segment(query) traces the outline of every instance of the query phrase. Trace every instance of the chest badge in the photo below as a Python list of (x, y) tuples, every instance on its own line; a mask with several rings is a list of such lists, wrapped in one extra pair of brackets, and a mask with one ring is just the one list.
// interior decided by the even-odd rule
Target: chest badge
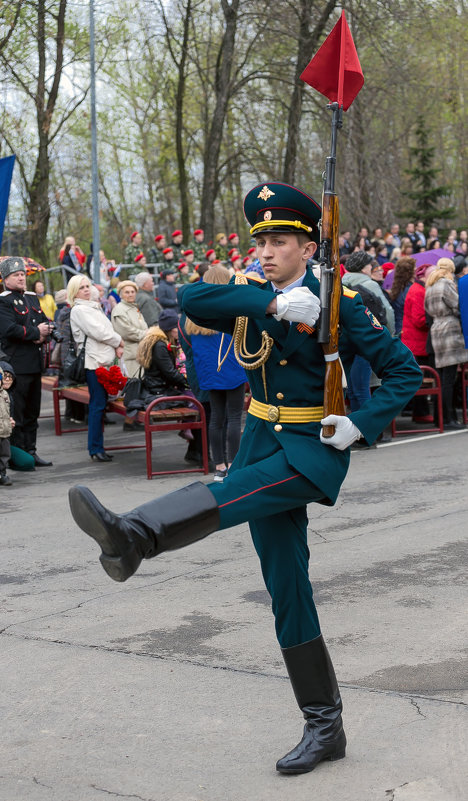
[(314, 333), (314, 327), (312, 327), (306, 324), (301, 322), (296, 325), (297, 330), (301, 333), (305, 332), (310, 335)]

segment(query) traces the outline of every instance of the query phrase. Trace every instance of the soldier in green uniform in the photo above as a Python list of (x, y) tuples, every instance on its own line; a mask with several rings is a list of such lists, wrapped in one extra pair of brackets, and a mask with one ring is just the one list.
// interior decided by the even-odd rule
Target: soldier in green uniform
[(185, 249), (185, 245), (183, 243), (183, 234), (181, 230), (177, 229), (172, 233), (170, 246), (172, 249), (174, 254), (174, 258), (176, 262), (182, 261), (183, 253)]
[[(193, 483), (180, 490), (155, 499), (121, 516), (105, 508), (85, 486), (70, 489), (71, 511), (78, 525), (101, 545), (101, 565), (114, 580), (123, 581), (133, 574), (142, 560), (190, 544), (214, 532), (248, 521), (272, 604), (277, 636), (298, 704), (306, 721), (302, 741), (275, 766), (281, 773), (306, 773), (323, 760), (344, 758), (346, 741), (341, 718), (342, 703), (333, 667), (321, 633), (308, 572), (307, 503), (334, 504), (349, 466), (350, 445), (361, 437), (370, 445), (418, 389), (422, 375), (409, 350), (391, 336), (364, 306), (358, 294), (345, 289), (340, 302), (340, 355), (346, 370), (357, 353), (369, 361), (382, 383), (368, 402), (348, 416), (329, 416), (323, 420), (324, 356), (314, 328), (320, 311), (319, 284), (307, 264), (318, 246), (321, 209), (313, 199), (300, 190), (278, 182), (255, 186), (245, 198), (244, 209), (266, 280), (237, 277), (228, 285), (195, 284), (185, 289), (182, 302), (184, 312), (199, 325), (232, 334), (235, 324), (240, 335), (236, 355), (249, 369), (252, 399), (240, 448), (224, 483)], [(320, 425), (335, 425), (335, 434), (325, 441)]]
[(136, 258), (142, 251), (142, 237), (140, 232), (134, 231), (131, 235), (130, 239), (130, 243), (126, 247), (124, 256), (125, 264), (134, 264)]
[(203, 229), (199, 228), (194, 230), (193, 235), (193, 239), (189, 246), (193, 251), (196, 261), (200, 261), (204, 259), (204, 255), (206, 250), (206, 245), (204, 241), (204, 233)]
[(216, 258), (222, 261), (226, 261), (228, 257), (228, 249), (229, 251), (227, 235), (223, 232), (219, 232), (216, 236), (215, 241), (215, 248)]

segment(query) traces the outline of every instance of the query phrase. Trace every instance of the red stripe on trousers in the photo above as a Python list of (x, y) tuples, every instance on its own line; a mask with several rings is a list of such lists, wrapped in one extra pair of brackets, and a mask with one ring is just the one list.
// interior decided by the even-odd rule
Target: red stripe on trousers
[(244, 495), (220, 505), (219, 508), (223, 508), (225, 506), (238, 501), (247, 497), (259, 491), (279, 485), (300, 476), (300, 474), (295, 474), (294, 476), (287, 478), (269, 485), (265, 485)]

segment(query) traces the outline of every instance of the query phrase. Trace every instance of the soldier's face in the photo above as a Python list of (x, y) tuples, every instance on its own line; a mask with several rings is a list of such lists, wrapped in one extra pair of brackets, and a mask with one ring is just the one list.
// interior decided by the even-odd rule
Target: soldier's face
[(26, 275), (25, 271), (18, 271), (9, 275), (4, 281), (6, 289), (14, 291), (24, 291), (26, 288)]
[(304, 244), (300, 244), (295, 233), (266, 233), (257, 236), (257, 255), (266, 278), (274, 283), (277, 287), (282, 288), (287, 286), (302, 276), (305, 270), (307, 261), (314, 253), (317, 247), (316, 243), (309, 241)]

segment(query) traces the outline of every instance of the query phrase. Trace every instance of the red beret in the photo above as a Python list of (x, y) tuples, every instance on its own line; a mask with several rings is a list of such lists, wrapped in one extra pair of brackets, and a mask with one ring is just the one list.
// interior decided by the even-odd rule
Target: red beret
[(163, 235), (159, 234), (155, 236), (154, 239), (155, 242), (161, 241), (164, 237)]
[(207, 258), (213, 254), (215, 253), (215, 251), (214, 249), (210, 249), (205, 253), (205, 257)]
[(183, 251), (184, 256), (189, 255), (191, 255), (195, 252), (191, 249), (187, 249)]
[(172, 253), (173, 251), (172, 247), (167, 247), (162, 251), (164, 255), (165, 254)]
[(233, 263), (238, 260), (241, 260), (242, 258), (240, 254), (238, 253), (234, 255), (233, 255), (231, 259), (232, 264)]
[(131, 235), (132, 236), (129, 238), (133, 239), (136, 235), (137, 236), (139, 232), (138, 231), (134, 231)]
[(221, 263), (221, 260), (219, 259), (215, 259), (214, 261), (213, 259), (212, 265), (219, 264)]
[(236, 233), (233, 233), (229, 234), (229, 235), (228, 239), (231, 240), (238, 236), (238, 234)]
[(186, 262), (181, 262), (177, 265), (177, 269), (181, 270), (183, 268), (187, 266), (188, 266)]
[(178, 229), (172, 232), (172, 238), (182, 235), (182, 231)]
[(195, 237), (197, 235), (205, 234), (204, 233), (203, 229), (196, 229), (194, 232)]
[(250, 255), (252, 255), (256, 253), (256, 248), (254, 247), (252, 247), (248, 249), (247, 253)]
[(143, 257), (144, 259), (144, 253), (142, 252), (135, 257), (134, 261), (135, 263), (139, 262)]
[(243, 264), (245, 264), (250, 261), (250, 256), (245, 256), (243, 260)]
[(237, 252), (237, 248), (232, 248), (228, 253), (228, 258), (231, 258), (233, 254)]

